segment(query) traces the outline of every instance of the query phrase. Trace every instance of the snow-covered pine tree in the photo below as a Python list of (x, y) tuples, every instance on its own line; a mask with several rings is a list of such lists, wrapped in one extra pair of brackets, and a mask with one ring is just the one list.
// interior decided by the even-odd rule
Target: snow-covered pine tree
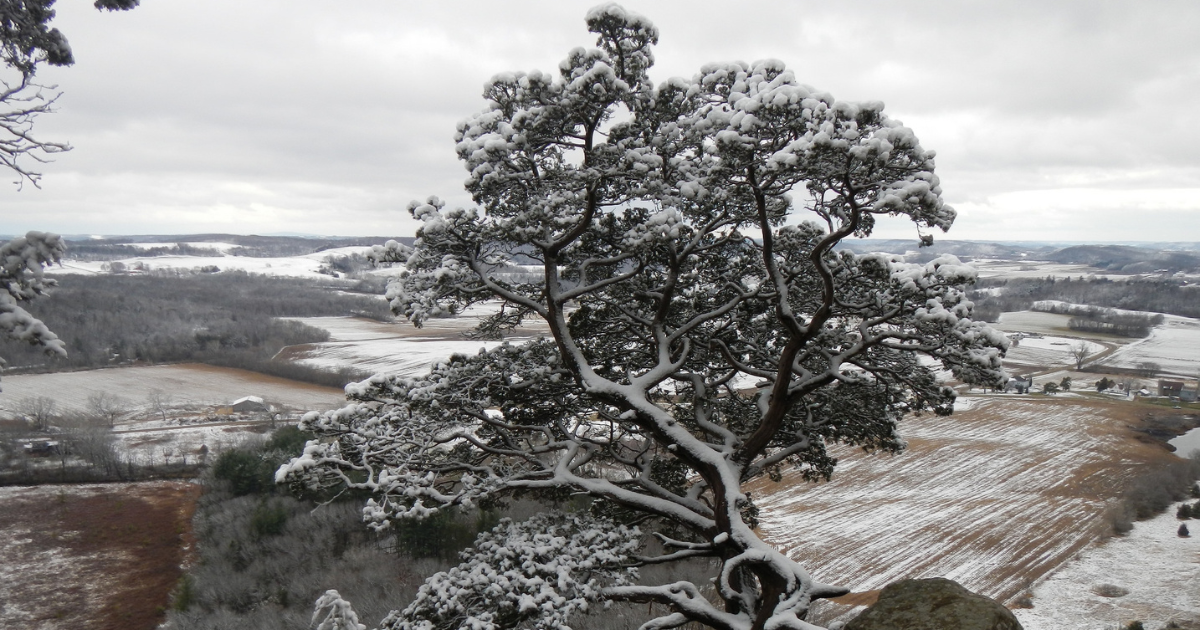
[[(42, 347), (48, 353), (66, 356), (65, 344), (39, 320), (23, 308), (20, 303), (34, 298), (44, 293), (56, 281), (44, 277), (43, 268), (58, 261), (64, 252), (64, 241), (57, 235), (31, 231), (27, 235), (0, 245), (0, 305), (0, 335)], [(5, 364), (0, 357), (0, 367)]]
[[(646, 19), (609, 3), (587, 13), (598, 48), (572, 50), (556, 74), (535, 72), (497, 75), (485, 89), (488, 108), (458, 126), (457, 149), (470, 174), (467, 187), (479, 207), (447, 209), (436, 197), (409, 207), (422, 226), (414, 249), (395, 244), (376, 249), (376, 259), (404, 262), (408, 273), (388, 290), (394, 310), (417, 324), (490, 299), (504, 304), (479, 330), (495, 336), (532, 317), (549, 325), (549, 338), (446, 359), (420, 379), (380, 376), (346, 387), (350, 403), (339, 411), (305, 416), (301, 426), (319, 436), (277, 474), (278, 481), (370, 490), (364, 518), (373, 528), (523, 491), (590, 496), (591, 510), (503, 523), (463, 554), (463, 565), (430, 578), (413, 603), (384, 621), (385, 628), (566, 628), (570, 615), (608, 601), (653, 602), (670, 611), (642, 627), (671, 628), (691, 621), (722, 629), (815, 628), (803, 621), (811, 600), (847, 592), (816, 581), (797, 563), (760, 539), (752, 528), (753, 505), (742, 484), (793, 466), (804, 479), (828, 478), (836, 463), (826, 446), (838, 442), (881, 452), (901, 450), (896, 424), (906, 413), (951, 413), (954, 395), (919, 356), (931, 357), (965, 381), (998, 386), (1005, 338), (971, 319), (963, 289), (974, 272), (950, 256), (913, 266), (883, 255), (857, 255), (834, 249), (844, 239), (869, 235), (877, 215), (906, 216), (920, 228), (949, 228), (956, 214), (942, 201), (932, 156), (909, 129), (885, 116), (881, 103), (846, 104), (802, 84), (779, 62), (708, 64), (693, 79), (670, 79), (655, 88), (646, 78), (658, 32)], [(714, 605), (695, 583), (640, 584), (636, 566), (708, 557), (719, 565)], [(661, 525), (661, 554), (646, 553), (642, 536)], [(533, 263), (536, 274), (511, 274), (512, 265)]]
[[(28, 180), (37, 187), (41, 174), (27, 168), (21, 160), (27, 157), (41, 164), (47, 161), (46, 155), (70, 150), (67, 144), (37, 140), (32, 135), (33, 124), (39, 115), (50, 112), (57, 97), (54, 88), (35, 83), (36, 70), (42, 65), (66, 66), (74, 63), (73, 54), (65, 36), (50, 24), (56, 13), (52, 8), (56, 0), (2, 0), (0, 4), (0, 60), (13, 76), (0, 75), (0, 166), (15, 174), (18, 187)], [(44, 267), (59, 261), (65, 250), (65, 242), (56, 234), (31, 231), (0, 246), (0, 335), (42, 346), (48, 353), (66, 355), (65, 346), (45, 325), (22, 308), (19, 303), (43, 294), (55, 282), (43, 276)], [(95, 0), (94, 5), (98, 10), (127, 10), (136, 7), (140, 0)]]

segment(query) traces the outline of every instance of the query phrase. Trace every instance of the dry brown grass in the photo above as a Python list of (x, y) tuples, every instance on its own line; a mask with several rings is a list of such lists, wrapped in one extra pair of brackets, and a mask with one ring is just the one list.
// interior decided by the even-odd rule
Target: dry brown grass
[(7, 488), (0, 490), (0, 529), (8, 538), (0, 547), (1, 595), (6, 605), (0, 609), (0, 627), (24, 627), (44, 629), (129, 630), (154, 629), (162, 620), (172, 590), (179, 580), (187, 549), (192, 545), (191, 518), (200, 488), (196, 484), (180, 482), (154, 482), (150, 483), (77, 486), (42, 486), (31, 488)]

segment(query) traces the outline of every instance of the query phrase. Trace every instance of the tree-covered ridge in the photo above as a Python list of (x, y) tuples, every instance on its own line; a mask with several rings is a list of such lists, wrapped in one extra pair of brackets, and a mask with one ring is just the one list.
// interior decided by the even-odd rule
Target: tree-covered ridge
[(156, 363), (192, 360), (213, 362), (254, 369), (285, 345), (325, 341), (327, 333), (276, 317), (342, 316), (356, 313), (375, 318), (388, 318), (386, 308), (376, 297), (348, 295), (307, 281), (228, 272), (216, 274), (181, 275), (93, 276), (62, 275), (52, 295), (29, 305), (29, 312), (55, 332), (67, 356), (45, 357), (35, 346), (0, 341), (0, 355), (8, 358), (13, 367), (44, 366), (51, 369), (96, 367), (132, 362)]
[[(834, 251), (842, 239), (871, 234), (876, 214), (907, 216), (920, 228), (949, 228), (955, 213), (942, 201), (932, 153), (922, 148), (911, 130), (885, 116), (881, 103), (849, 104), (803, 85), (778, 61), (708, 65), (692, 79), (671, 79), (655, 88), (646, 77), (658, 31), (645, 19), (610, 3), (587, 14), (598, 48), (572, 50), (555, 75), (538, 72), (498, 75), (484, 91), (489, 108), (458, 126), (457, 146), (477, 208), (447, 208), (436, 197), (409, 207), (423, 225), (414, 248), (392, 246), (376, 252), (378, 259), (404, 262), (409, 273), (389, 290), (393, 309), (415, 322), (497, 298), (505, 307), (483, 327), (494, 334), (532, 317), (548, 324), (550, 338), (446, 360), (416, 380), (381, 375), (348, 388), (349, 406), (302, 422), (319, 436), (277, 478), (307, 486), (342, 485), (375, 493), (363, 514), (373, 528), (526, 492), (587, 495), (593, 499), (592, 515), (573, 515), (575, 532), (615, 531), (610, 520), (661, 527), (662, 554), (608, 542), (593, 557), (561, 554), (557, 568), (565, 592), (504, 622), (498, 597), (458, 598), (454, 574), (431, 577), (426, 602), (395, 615), (387, 628), (563, 628), (582, 601), (655, 602), (672, 611), (642, 627), (671, 628), (692, 621), (721, 629), (813, 628), (803, 620), (811, 600), (847, 592), (812, 579), (800, 565), (760, 540), (753, 529), (755, 507), (741, 484), (789, 465), (811, 478), (828, 477), (836, 463), (826, 448), (836, 442), (892, 452), (903, 448), (895, 424), (908, 412), (950, 413), (954, 395), (916, 355), (929, 355), (967, 382), (998, 384), (1005, 338), (974, 321), (963, 290), (975, 274), (951, 256), (909, 266), (887, 256)], [(624, 583), (615, 569), (709, 557), (719, 563), (715, 605), (687, 580), (663, 585)], [(487, 547), (465, 555), (461, 572), (505, 575), (515, 592), (542, 570), (537, 562), (504, 573)], [(520, 556), (535, 537), (532, 524), (496, 530)], [(537, 262), (538, 274), (518, 277), (503, 273), (518, 255)], [(586, 593), (573, 589), (583, 572), (603, 579)]]
[(981, 280), (970, 296), (976, 305), (976, 312), (987, 315), (992, 322), (1002, 312), (1032, 309), (1035, 302), (1053, 300), (1097, 307), (1168, 314), (1189, 317), (1200, 318), (1200, 287), (1173, 279), (1156, 280), (1095, 278), (1059, 279), (1050, 277), (994, 280)]

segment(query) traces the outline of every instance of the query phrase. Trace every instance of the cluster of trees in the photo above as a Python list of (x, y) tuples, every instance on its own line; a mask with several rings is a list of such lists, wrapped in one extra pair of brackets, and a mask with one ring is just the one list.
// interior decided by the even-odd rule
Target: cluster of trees
[(74, 259), (94, 261), (114, 261), (127, 258), (167, 256), (212, 256), (218, 252), (212, 248), (206, 248), (203, 244), (171, 243), (141, 247), (126, 243), (116, 243), (103, 240), (81, 240), (77, 241), (68, 241), (68, 256)]
[[(1059, 279), (1049, 278), (989, 279), (980, 280), (971, 294), (976, 316), (989, 321), (996, 321), (1002, 312), (1029, 310), (1039, 301), (1059, 301), (1108, 309), (1156, 312), (1188, 317), (1200, 317), (1200, 287), (1173, 280), (1130, 280), (1118, 281), (1097, 278)], [(1129, 329), (1136, 328), (1136, 324), (1131, 324)]]
[(1195, 496), (1197, 479), (1200, 479), (1200, 451), (1196, 451), (1188, 458), (1173, 462), (1167, 465), (1152, 469), (1130, 478), (1126, 482), (1121, 502), (1109, 512), (1109, 522), (1114, 533), (1122, 534), (1132, 530), (1134, 520), (1143, 520), (1161, 513), (1174, 503)]
[[(175, 591), (165, 627), (175, 630), (234, 628), (288, 629), (310, 627), (313, 601), (330, 588), (352, 599), (362, 621), (378, 622), (398, 603), (413, 601), (427, 574), (451, 568), (460, 552), (481, 533), (497, 526), (501, 517), (522, 521), (550, 507), (587, 510), (588, 502), (564, 497), (565, 504), (553, 505), (521, 500), (510, 502), (503, 511), (484, 509), (445, 510), (425, 520), (408, 520), (381, 534), (362, 527), (362, 493), (350, 491), (337, 496), (316, 493), (293, 496), (274, 483), (274, 470), (312, 436), (291, 427), (280, 428), (267, 440), (255, 439), (219, 454), (201, 478), (206, 485), (193, 522), (198, 561), (191, 564)], [(575, 620), (576, 630), (614, 630), (638, 627), (652, 616), (646, 606), (615, 606)], [(686, 567), (682, 573), (663, 575), (653, 567), (646, 570), (646, 577), (670, 581), (712, 572), (707, 563)]]
[(1111, 310), (1103, 310), (1099, 316), (1093, 317), (1071, 317), (1068, 321), (1068, 327), (1072, 330), (1095, 333), (1103, 333), (1117, 336), (1141, 338), (1149, 335), (1153, 326), (1161, 323), (1164, 318), (1160, 315), (1151, 316), (1144, 314), (1115, 312)]
[[(42, 432), (36, 427), (8, 426), (0, 427), (0, 484), (81, 483), (127, 481), (167, 478), (194, 478), (204, 463), (202, 456), (176, 452), (165, 447), (163, 453), (137, 457), (119, 448), (111, 431), (111, 414), (123, 414), (128, 403), (112, 395), (89, 403), (84, 411), (57, 414), (53, 407), (35, 399), (17, 402), (18, 410), (28, 416), (31, 406), (40, 406), (40, 422), (56, 427), (53, 433)], [(25, 445), (42, 443), (53, 444), (42, 452), (30, 452)]]
[(326, 380), (339, 386), (359, 375), (348, 373), (331, 376), (300, 366), (269, 361), (285, 345), (320, 342), (328, 339), (327, 332), (279, 317), (358, 315), (390, 320), (386, 305), (375, 297), (350, 295), (309, 281), (230, 272), (219, 274), (122, 276), (63, 276), (51, 298), (29, 304), (29, 312), (57, 334), (68, 354), (48, 356), (30, 345), (8, 340), (0, 341), (0, 356), (6, 356), (13, 366), (29, 369), (89, 368), (132, 362), (152, 363), (194, 361), (251, 369), (306, 380)]

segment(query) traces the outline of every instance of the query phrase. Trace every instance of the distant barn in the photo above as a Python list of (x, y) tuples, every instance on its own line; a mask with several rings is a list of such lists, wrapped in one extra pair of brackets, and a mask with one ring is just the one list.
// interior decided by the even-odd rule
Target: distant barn
[(1033, 378), (1030, 376), (1018, 376), (1010, 379), (1005, 385), (1004, 392), (1012, 392), (1014, 391), (1019, 394), (1023, 394), (1029, 392), (1033, 387)]
[(261, 397), (253, 396), (246, 396), (233, 402), (230, 406), (233, 412), (260, 412), (270, 410)]

